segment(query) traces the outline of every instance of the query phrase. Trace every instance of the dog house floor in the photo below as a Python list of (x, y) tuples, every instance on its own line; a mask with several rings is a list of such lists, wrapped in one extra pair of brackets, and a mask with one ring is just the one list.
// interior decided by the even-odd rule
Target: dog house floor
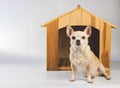
[[(59, 70), (70, 70), (71, 69), (70, 66), (69, 56), (70, 50), (70, 39), (67, 37), (66, 32), (66, 27), (59, 29), (59, 41), (58, 45), (59, 43), (58, 47), (59, 45), (58, 52), (59, 50), (58, 57), (59, 55), (58, 62), (59, 62), (58, 67)], [(91, 48), (91, 49), (98, 58), (99, 58), (99, 33), (100, 35), (99, 30), (96, 29), (92, 27), (92, 34), (90, 38), (89, 39), (89, 44)], [(73, 26), (71, 27), (75, 30), (73, 31), (80, 31), (78, 30), (82, 31), (87, 27), (85, 26)]]
[(70, 68), (70, 63), (69, 58), (64, 58), (60, 59), (58, 69), (61, 70), (59, 69), (64, 70), (69, 70)]

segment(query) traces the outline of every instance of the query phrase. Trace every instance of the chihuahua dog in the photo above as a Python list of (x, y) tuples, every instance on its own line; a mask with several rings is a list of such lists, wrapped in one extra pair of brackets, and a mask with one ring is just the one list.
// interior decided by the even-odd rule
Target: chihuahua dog
[(90, 83), (94, 82), (92, 80), (92, 78), (97, 76), (100, 75), (104, 75), (107, 80), (110, 80), (111, 79), (110, 75), (110, 71), (109, 69), (104, 67), (103, 64), (102, 64), (91, 50), (89, 45), (88, 44), (88, 39), (91, 35), (91, 26), (87, 26), (84, 30), (85, 31), (74, 31), (71, 26), (67, 26), (66, 31), (67, 36), (70, 38), (70, 46), (71, 44), (70, 50), (70, 54), (69, 56), (71, 64), (72, 74), (70, 81), (75, 81), (76, 79), (76, 72), (79, 71), (84, 74), (87, 78), (87, 82)]

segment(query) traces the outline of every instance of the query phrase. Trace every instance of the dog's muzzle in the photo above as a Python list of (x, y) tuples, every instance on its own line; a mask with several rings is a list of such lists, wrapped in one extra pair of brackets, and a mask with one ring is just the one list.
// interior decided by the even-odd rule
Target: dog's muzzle
[(76, 40), (76, 45), (79, 46), (80, 44), (80, 40)]

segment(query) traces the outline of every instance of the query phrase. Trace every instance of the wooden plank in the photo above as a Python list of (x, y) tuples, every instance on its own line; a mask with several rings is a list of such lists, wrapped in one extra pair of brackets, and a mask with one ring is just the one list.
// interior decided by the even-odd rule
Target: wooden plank
[(103, 30), (103, 36), (102, 34), (103, 38), (102, 36), (103, 44), (103, 49), (102, 58), (102, 62), (104, 66), (106, 66), (106, 62), (107, 64), (106, 59), (105, 51), (106, 43), (106, 31), (107, 33), (106, 29), (106, 25), (108, 24), (104, 23)]
[(82, 12), (82, 23), (80, 24), (84, 25), (87, 25), (86, 13), (83, 9)]
[(70, 20), (69, 19), (69, 15), (65, 15), (59, 18), (59, 29), (68, 25), (69, 25)]
[(104, 48), (103, 50), (104, 46), (104, 22), (100, 20), (100, 25), (99, 23), (100, 27), (100, 37), (99, 42), (100, 40), (99, 44), (100, 42), (99, 47), (99, 61), (100, 59), (101, 63), (104, 58)]
[(91, 16), (87, 11), (86, 13), (86, 17), (87, 21), (86, 19), (87, 25), (91, 25)]
[(100, 30), (100, 25), (99, 27), (100, 21), (100, 19), (96, 18), (95, 19), (95, 27)]
[(91, 16), (91, 25), (96, 28), (95, 25), (95, 18), (92, 14)]
[(107, 24), (109, 24), (112, 28), (116, 28), (116, 26), (109, 22), (98, 16), (97, 16), (94, 14), (90, 12), (83, 8), (82, 9), (88, 13), (92, 16), (93, 16), (98, 19), (106, 23)]
[(81, 9), (79, 9), (75, 11), (71, 13), (70, 14), (70, 25), (80, 25), (81, 23)]
[(110, 67), (110, 58), (111, 50), (110, 52), (111, 48), (111, 25), (107, 24), (106, 25), (106, 36), (105, 49), (105, 56), (104, 54), (105, 59), (103, 63), (104, 63), (105, 67), (111, 68)]
[(71, 67), (60, 67), (57, 69), (62, 70), (66, 70), (64, 71), (68, 70), (71, 70)]
[(82, 21), (81, 24), (84, 25), (91, 25), (91, 15), (86, 11), (82, 10), (82, 19), (81, 17)]
[(104, 28), (103, 33), (102, 37), (103, 36), (102, 40), (103, 38), (103, 53), (101, 55), (102, 59), (101, 57), (103, 65), (108, 68), (110, 68), (110, 56), (111, 52), (110, 54), (111, 40), (111, 25), (104, 23), (104, 27), (102, 28)]
[(101, 23), (99, 22), (103, 22), (103, 21), (97, 18), (92, 15), (91, 16), (91, 25), (97, 29), (100, 30), (102, 29), (100, 25)]
[(56, 20), (52, 22), (47, 25), (47, 70), (57, 70), (58, 69), (57, 65), (58, 67), (58, 20)]
[(56, 20), (59, 20), (59, 18), (63, 17), (70, 14), (71, 13), (75, 11), (81, 9), (79, 8), (82, 8), (77, 6), (76, 8), (72, 10), (67, 12), (64, 14), (59, 16), (54, 19), (47, 22), (41, 25), (41, 27), (45, 27), (46, 26), (50, 23)]
[(111, 26), (105, 23), (104, 21), (100, 20), (99, 22), (100, 36), (100, 43), (99, 54), (99, 58), (101, 62), (102, 62), (105, 67), (110, 68), (110, 52), (111, 42), (110, 44), (111, 40)]
[[(57, 20), (62, 17), (66, 15), (68, 15), (73, 12), (78, 11), (76, 10), (82, 9), (84, 15), (84, 11), (85, 12), (88, 14), (93, 16), (98, 19), (103, 21), (108, 24), (111, 25), (112, 28), (116, 28), (116, 26), (105, 20), (93, 14), (81, 7), (76, 6), (78, 7), (74, 9), (56, 18), (41, 25), (41, 27), (45, 27), (46, 26), (50, 23), (56, 20)], [(84, 23), (85, 20), (82, 22)], [(85, 15), (84, 18), (85, 19)]]

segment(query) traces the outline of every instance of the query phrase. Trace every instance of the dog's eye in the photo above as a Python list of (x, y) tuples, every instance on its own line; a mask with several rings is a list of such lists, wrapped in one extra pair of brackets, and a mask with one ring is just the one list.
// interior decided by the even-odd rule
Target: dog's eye
[(77, 38), (74, 36), (72, 36), (72, 39), (75, 40)]
[(82, 39), (85, 39), (85, 36), (82, 36)]

